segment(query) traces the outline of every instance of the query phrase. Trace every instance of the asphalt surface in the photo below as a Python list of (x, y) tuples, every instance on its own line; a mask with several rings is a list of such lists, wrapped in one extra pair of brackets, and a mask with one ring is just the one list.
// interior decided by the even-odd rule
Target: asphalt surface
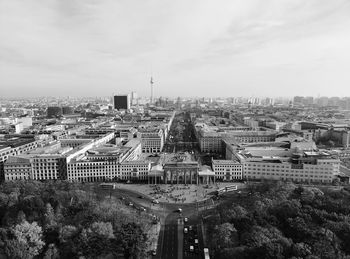
[[(171, 204), (166, 204), (167, 209), (169, 212), (162, 227), (160, 237), (158, 241), (158, 249), (156, 258), (204, 258), (203, 249), (204, 248), (201, 221), (195, 205), (182, 205), (182, 213), (177, 212), (178, 206)], [(187, 228), (187, 233), (184, 233), (184, 228)], [(198, 244), (195, 244), (195, 239), (198, 239)], [(190, 251), (190, 246), (193, 246), (193, 251)], [(187, 222), (183, 222), (185, 218), (188, 218)], [(180, 245), (182, 249), (176, 248)], [(178, 228), (180, 232), (177, 232)]]
[[(184, 223), (184, 227), (188, 229), (188, 232), (184, 234), (184, 239), (183, 246), (184, 244), (183, 254), (183, 258), (186, 259), (199, 259), (204, 258), (203, 249), (204, 248), (202, 231), (201, 222), (198, 216), (192, 213), (188, 213), (188, 221)], [(196, 238), (198, 241), (197, 245), (195, 242)], [(193, 250), (190, 249), (191, 246), (193, 246)], [(186, 214), (183, 215), (186, 217)]]
[[(136, 192), (124, 189), (116, 189), (111, 191), (107, 190), (102, 190), (97, 186), (95, 185), (99, 193), (104, 196), (109, 194), (121, 200), (126, 204), (132, 203), (131, 207), (140, 212), (138, 213), (147, 213), (155, 215), (160, 218), (161, 225), (160, 234), (158, 239), (156, 255), (150, 257), (161, 259), (204, 258), (203, 251), (204, 245), (201, 224), (201, 219), (198, 210), (201, 211), (208, 206), (208, 202), (199, 202), (197, 211), (197, 204), (181, 204), (167, 203), (153, 204), (151, 199)], [(188, 228), (188, 232), (184, 234), (184, 227)], [(178, 210), (179, 206), (183, 210), (180, 214)], [(190, 251), (190, 246), (194, 247), (193, 251)], [(198, 244), (195, 244), (195, 239), (198, 239)], [(188, 218), (187, 222), (184, 222), (184, 218)], [(190, 226), (192, 226), (192, 230), (189, 230)], [(142, 208), (146, 210), (145, 212)]]
[(199, 145), (195, 135), (193, 127), (191, 124), (188, 114), (184, 113), (181, 113), (176, 115), (170, 129), (169, 136), (163, 148), (163, 152), (172, 153), (170, 152), (190, 151), (199, 150)]
[(178, 257), (178, 215), (174, 214), (175, 213), (170, 213), (166, 218), (164, 224), (162, 224), (161, 228), (161, 232), (158, 241), (158, 245), (157, 254), (154, 258), (164, 259), (162, 258), (177, 259)]

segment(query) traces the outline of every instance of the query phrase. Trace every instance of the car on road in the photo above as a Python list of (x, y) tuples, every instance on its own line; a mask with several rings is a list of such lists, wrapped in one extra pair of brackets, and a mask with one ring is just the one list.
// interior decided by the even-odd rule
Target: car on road
[(133, 203), (131, 202), (128, 203), (129, 206), (133, 206)]
[(188, 230), (185, 226), (184, 231), (185, 234), (188, 233)]
[(143, 207), (140, 207), (140, 210), (145, 212), (147, 210)]
[(152, 221), (153, 224), (158, 224), (159, 219), (154, 215), (153, 214)]
[(187, 221), (188, 223), (188, 218), (186, 216), (184, 219), (185, 224)]
[(193, 252), (194, 250), (194, 246), (192, 244), (190, 247), (190, 252)]
[(182, 213), (182, 209), (180, 208), (178, 208), (178, 212), (181, 213)]
[(159, 201), (155, 199), (151, 201), (153, 202), (151, 203), (158, 204), (159, 204)]
[(197, 246), (198, 244), (198, 239), (195, 239), (194, 242)]
[(191, 231), (192, 231), (193, 228), (191, 224), (189, 227), (190, 232)]

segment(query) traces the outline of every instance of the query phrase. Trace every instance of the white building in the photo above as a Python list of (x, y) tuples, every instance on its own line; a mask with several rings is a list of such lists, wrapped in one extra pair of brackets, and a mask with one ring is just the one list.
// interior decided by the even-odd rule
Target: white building
[(285, 180), (290, 180), (298, 182), (314, 182), (331, 183), (339, 173), (340, 160), (331, 156), (330, 154), (323, 152), (302, 152), (293, 154), (291, 157), (285, 156), (255, 156), (252, 151), (247, 153), (240, 151), (236, 155), (243, 167), (243, 175), (245, 179), (262, 179)]
[(242, 143), (246, 143), (267, 142), (274, 141), (276, 137), (276, 131), (268, 131), (246, 130), (229, 130), (231, 129), (226, 130), (220, 129), (217, 130), (205, 127), (204, 127), (197, 132), (198, 137), (201, 151), (204, 152), (221, 153), (223, 148), (223, 140), (228, 140), (232, 142)]
[[(4, 176), (5, 180), (23, 179), (24, 180), (29, 178), (35, 180), (53, 180), (60, 179), (64, 180), (67, 179), (67, 163), (69, 163), (71, 159), (83, 155), (88, 150), (96, 146), (104, 144), (108, 142), (113, 138), (114, 134), (112, 133), (93, 140), (85, 145), (79, 146), (79, 148), (74, 149), (68, 146), (62, 147), (59, 141), (56, 141), (46, 146), (39, 148), (33, 148), (39, 146), (37, 141), (28, 143), (12, 149), (5, 153), (4, 157), (10, 156), (10, 159), (4, 163)], [(28, 177), (28, 173), (22, 174), (24, 168), (22, 168), (16, 164), (23, 162), (21, 161), (26, 161), (27, 164), (30, 163), (32, 169)], [(29, 166), (26, 166), (26, 170), (29, 170)]]
[(164, 144), (165, 140), (164, 137), (163, 130), (159, 128), (151, 129), (153, 128), (149, 128), (145, 129), (139, 129), (138, 136), (139, 139), (141, 139), (142, 152), (145, 153), (159, 153), (162, 151)]
[(150, 172), (151, 168), (151, 163), (147, 161), (135, 160), (137, 161), (125, 161), (120, 164), (120, 179), (123, 180), (147, 180), (148, 174)]
[(119, 165), (116, 161), (98, 161), (78, 160), (78, 161), (74, 160), (67, 164), (67, 178), (69, 181), (90, 182), (100, 181), (113, 180), (120, 178)]
[(254, 119), (249, 117), (245, 117), (244, 120), (244, 124), (250, 127), (250, 128), (257, 129), (259, 127), (259, 123), (258, 121)]
[(200, 131), (199, 134), (199, 141), (200, 149), (202, 152), (219, 153), (221, 152), (222, 148), (222, 139), (221, 135), (215, 132), (208, 132)]
[(215, 174), (216, 181), (217, 180), (226, 181), (239, 180), (243, 178), (243, 171), (242, 164), (237, 161), (229, 160), (212, 160), (212, 167)]
[(4, 171), (6, 172), (5, 177), (5, 181), (23, 180), (27, 180), (31, 179), (32, 175), (32, 162), (29, 158), (13, 157), (11, 155), (4, 165)]

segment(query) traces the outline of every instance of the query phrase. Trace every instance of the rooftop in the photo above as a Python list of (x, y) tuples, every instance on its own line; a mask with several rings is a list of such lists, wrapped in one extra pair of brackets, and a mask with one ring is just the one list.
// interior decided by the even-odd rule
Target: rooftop
[(66, 147), (62, 148), (60, 144), (56, 142), (46, 146), (37, 148), (28, 152), (27, 154), (28, 156), (43, 155), (53, 155), (57, 154), (62, 155), (72, 150), (74, 148), (68, 147)]
[(132, 148), (141, 143), (140, 140), (141, 139), (134, 138), (132, 139), (131, 139), (123, 146), (126, 147), (130, 147)]
[(1, 147), (1, 146), (14, 148), (30, 143), (35, 141), (35, 139), (34, 138), (30, 138), (14, 137), (9, 138), (5, 137), (6, 138), (0, 138), (0, 149)]
[(30, 162), (29, 158), (16, 156), (9, 156), (5, 164), (30, 164)]
[(119, 146), (107, 144), (97, 147), (93, 148), (87, 151), (88, 154), (95, 155), (118, 155), (126, 153), (130, 148), (128, 147)]
[(237, 161), (233, 160), (213, 160), (213, 162), (212, 160), (213, 164), (221, 164), (225, 165), (230, 164), (241, 164)]
[(171, 153), (167, 154), (164, 154), (164, 163), (190, 163), (197, 162), (193, 160), (191, 154), (190, 154), (187, 152), (180, 152), (178, 153), (174, 153), (176, 154)]

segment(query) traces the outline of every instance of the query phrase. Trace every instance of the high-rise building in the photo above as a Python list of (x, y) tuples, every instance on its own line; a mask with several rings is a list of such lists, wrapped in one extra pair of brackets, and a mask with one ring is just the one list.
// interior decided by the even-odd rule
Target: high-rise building
[(125, 110), (130, 109), (130, 105), (131, 103), (130, 99), (130, 95), (115, 95), (114, 98), (114, 109), (123, 109)]
[(62, 109), (62, 114), (65, 115), (73, 114), (74, 112), (72, 107), (68, 106), (63, 106)]
[(300, 96), (294, 96), (293, 101), (294, 105), (296, 104), (300, 104), (299, 105), (303, 103), (304, 97)]
[(53, 107), (48, 107), (47, 110), (47, 116), (48, 118), (57, 117), (62, 115), (62, 107), (52, 106)]
[(138, 102), (138, 96), (136, 92), (132, 92), (131, 95), (131, 103), (132, 105), (136, 105)]
[(317, 100), (317, 105), (320, 106), (327, 106), (329, 102), (329, 98), (327, 97), (319, 97)]
[(310, 96), (306, 97), (303, 99), (303, 104), (306, 105), (312, 105), (314, 102), (314, 98)]

